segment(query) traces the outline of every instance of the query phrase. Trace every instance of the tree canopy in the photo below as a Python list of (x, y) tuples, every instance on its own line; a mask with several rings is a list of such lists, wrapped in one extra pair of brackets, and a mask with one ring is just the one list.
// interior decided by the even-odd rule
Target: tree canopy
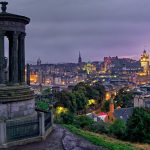
[(55, 99), (57, 99), (58, 103), (62, 105), (70, 110), (70, 112), (74, 112), (72, 113), (86, 109), (86, 108), (90, 106), (88, 106), (88, 101), (89, 99), (93, 99), (98, 102), (96, 103), (101, 103), (103, 99), (104, 95), (104, 90), (103, 86), (99, 84), (93, 85), (92, 86), (89, 84), (81, 82), (75, 86), (71, 92), (67, 91), (63, 91), (55, 93)]
[(135, 108), (133, 112), (133, 115), (128, 119), (127, 124), (127, 138), (132, 141), (141, 142), (143, 142), (150, 143), (150, 110), (149, 108), (145, 109), (147, 108)]
[(132, 107), (133, 105), (134, 94), (130, 91), (129, 91), (125, 88), (121, 88), (123, 89), (120, 89), (118, 93), (114, 99), (116, 107), (120, 106), (121, 107), (123, 108)]

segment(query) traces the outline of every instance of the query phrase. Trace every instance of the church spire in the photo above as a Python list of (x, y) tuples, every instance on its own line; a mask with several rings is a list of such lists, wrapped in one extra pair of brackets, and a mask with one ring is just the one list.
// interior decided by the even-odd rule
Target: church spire
[(79, 50), (79, 55), (78, 62), (79, 64), (83, 62), (82, 61), (81, 55)]

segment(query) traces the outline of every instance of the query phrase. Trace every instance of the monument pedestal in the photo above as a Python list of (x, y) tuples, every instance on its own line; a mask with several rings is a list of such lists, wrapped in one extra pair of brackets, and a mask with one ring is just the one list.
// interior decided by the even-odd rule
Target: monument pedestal
[(30, 87), (26, 85), (20, 85), (16, 86), (0, 86), (0, 119), (11, 119), (20, 117), (24, 117), (32, 114), (35, 113), (35, 104), (34, 95), (34, 91), (30, 89)]
[(0, 86), (0, 148), (7, 148), (16, 145), (20, 145), (30, 143), (32, 142), (44, 140), (51, 131), (53, 127), (53, 123), (52, 110), (51, 111), (46, 113), (42, 112), (36, 112), (35, 109), (34, 91), (28, 86), (26, 85), (18, 85), (16, 86)]

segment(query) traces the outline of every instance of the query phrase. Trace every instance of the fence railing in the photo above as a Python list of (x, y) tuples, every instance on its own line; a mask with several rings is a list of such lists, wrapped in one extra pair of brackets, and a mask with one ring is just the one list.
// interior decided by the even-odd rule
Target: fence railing
[(29, 138), (39, 138), (47, 136), (51, 130), (47, 130), (50, 129), (52, 129), (53, 122), (52, 111), (48, 112), (38, 112), (38, 113), (37, 117), (28, 118), (24, 119), (22, 118), (14, 120), (7, 120), (3, 122), (0, 122), (0, 134), (5, 136), (0, 136), (4, 138), (0, 138), (0, 144), (4, 144), (10, 142), (15, 142), (21, 140), (25, 140)]
[(45, 123), (45, 131), (51, 127), (52, 125), (52, 116), (51, 112), (46, 112), (48, 113), (44, 113)]
[(19, 140), (27, 138), (39, 136), (39, 120), (37, 117), (36, 119), (23, 121), (18, 120), (12, 121), (7, 121), (6, 124), (6, 130), (7, 140), (8, 142), (13, 141)]

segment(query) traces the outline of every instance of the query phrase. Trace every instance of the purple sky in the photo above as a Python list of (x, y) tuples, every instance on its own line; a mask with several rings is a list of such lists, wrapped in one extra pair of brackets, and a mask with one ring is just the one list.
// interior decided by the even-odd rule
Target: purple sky
[(37, 58), (40, 57), (43, 63), (47, 62), (51, 63), (62, 62), (75, 62), (77, 61), (79, 50), (81, 54), (84, 61), (102, 60), (104, 56), (111, 56), (130, 57), (138, 59), (143, 50), (145, 46), (148, 51), (150, 48), (150, 0), (8, 0), (9, 3), (7, 11), (13, 13), (24, 15), (31, 18), (31, 23), (27, 26), (26, 47), (26, 62), (36, 62)]

